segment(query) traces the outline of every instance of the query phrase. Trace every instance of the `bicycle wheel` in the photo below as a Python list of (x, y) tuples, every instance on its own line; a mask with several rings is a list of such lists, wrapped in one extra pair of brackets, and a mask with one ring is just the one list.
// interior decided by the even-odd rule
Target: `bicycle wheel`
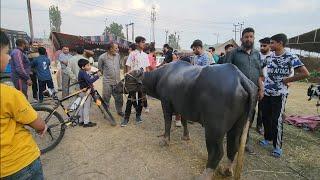
[(41, 154), (43, 154), (55, 148), (60, 142), (63, 137), (65, 132), (65, 128), (64, 121), (61, 115), (57, 112), (50, 108), (43, 106), (37, 106), (33, 107), (37, 112), (39, 118), (43, 120), (44, 120), (48, 127), (47, 131), (43, 137), (40, 137), (32, 128), (31, 132), (38, 145), (41, 152)]

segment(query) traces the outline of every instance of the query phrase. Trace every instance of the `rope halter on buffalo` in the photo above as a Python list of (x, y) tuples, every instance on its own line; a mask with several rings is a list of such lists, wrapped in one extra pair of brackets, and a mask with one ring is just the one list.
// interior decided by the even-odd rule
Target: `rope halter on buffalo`
[[(131, 74), (130, 73), (126, 73), (124, 78), (123, 81), (123, 93), (125, 94), (131, 92), (136, 92), (136, 95), (134, 97), (130, 97), (129, 99), (129, 93), (126, 97), (126, 94), (125, 97), (127, 100), (136, 101), (138, 103), (139, 100), (145, 100), (146, 98), (146, 97), (142, 90), (142, 81), (139, 79), (135, 77)], [(134, 82), (131, 82), (127, 81), (128, 77), (127, 79), (128, 76), (134, 80)], [(137, 92), (141, 92), (142, 93), (142, 97), (140, 98), (138, 98), (138, 96)]]

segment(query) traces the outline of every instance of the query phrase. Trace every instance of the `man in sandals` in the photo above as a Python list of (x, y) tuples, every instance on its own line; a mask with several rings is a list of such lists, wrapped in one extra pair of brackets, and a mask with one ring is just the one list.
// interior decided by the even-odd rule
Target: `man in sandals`
[[(264, 139), (259, 142), (261, 146), (265, 147), (269, 145), (269, 144), (273, 144), (273, 150), (271, 155), (278, 158), (282, 155), (283, 127), (283, 115), (288, 94), (288, 83), (298, 81), (306, 78), (309, 76), (309, 72), (304, 65), (297, 56), (285, 50), (285, 46), (288, 41), (286, 34), (277, 34), (271, 37), (271, 50), (274, 51), (271, 55), (266, 58), (265, 63), (264, 61), (267, 71), (265, 78), (264, 84), (265, 90), (264, 97), (262, 101), (262, 119), (265, 132), (264, 133)], [(292, 74), (293, 69), (295, 73), (292, 77)]]

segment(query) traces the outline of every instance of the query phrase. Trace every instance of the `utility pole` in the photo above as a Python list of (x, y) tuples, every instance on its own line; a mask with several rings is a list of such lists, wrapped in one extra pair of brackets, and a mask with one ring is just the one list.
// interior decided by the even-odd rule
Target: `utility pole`
[(106, 17), (104, 23), (105, 21), (105, 36), (107, 36), (107, 19)]
[(237, 28), (239, 26), (239, 22), (238, 24), (233, 24), (234, 28), (233, 32), (235, 33), (235, 42), (237, 37), (237, 32), (239, 32)]
[(134, 23), (129, 23), (132, 24), (132, 42), (134, 42)]
[(240, 25), (239, 34), (240, 39), (242, 36), (242, 34), (244, 22), (240, 23), (237, 24)]
[(129, 24), (125, 24), (126, 28), (126, 39), (128, 42), (128, 28)]
[(180, 33), (183, 31), (175, 31), (174, 33), (174, 37), (176, 44), (176, 48), (179, 49), (180, 48), (179, 45), (180, 37)]
[(219, 42), (219, 33), (214, 33), (214, 34), (216, 37), (216, 44), (220, 43)]
[(132, 41), (134, 41), (134, 23), (130, 22), (132, 23), (126, 24), (125, 23), (126, 29), (126, 34), (127, 38), (126, 36), (127, 40), (128, 41), (129, 41), (128, 28), (130, 26), (132, 26)]
[(28, 13), (29, 23), (30, 31), (31, 41), (32, 43), (34, 39), (33, 24), (32, 20), (31, 5), (30, 0), (27, 0), (27, 5)]
[(44, 35), (43, 33), (44, 37), (42, 38), (46, 39), (46, 31), (45, 30), (43, 31)]
[(168, 41), (168, 34), (169, 32), (166, 28), (165, 32), (166, 34), (166, 38), (165, 42), (167, 45)]
[(177, 40), (177, 32), (174, 32), (174, 38), (176, 45), (175, 43), (176, 49), (178, 47)]
[(177, 41), (178, 49), (180, 50), (179, 42), (180, 40), (180, 35), (178, 33)]
[(154, 42), (155, 42), (155, 26), (156, 16), (155, 5), (152, 6), (151, 15), (151, 25), (152, 37), (151, 41)]

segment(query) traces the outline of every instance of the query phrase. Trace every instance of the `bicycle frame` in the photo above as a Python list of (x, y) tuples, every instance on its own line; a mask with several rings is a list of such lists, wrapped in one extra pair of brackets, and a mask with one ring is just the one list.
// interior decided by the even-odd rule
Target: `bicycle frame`
[[(80, 116), (78, 115), (81, 109), (84, 105), (90, 95), (91, 95), (93, 99), (104, 116), (106, 120), (107, 117), (113, 127), (116, 123), (111, 113), (108, 109), (108, 105), (104, 101), (98, 91), (91, 86), (88, 87), (84, 88), (73, 93), (65, 97), (60, 99), (54, 93), (52, 96), (51, 103), (32, 104), (33, 107), (37, 109), (41, 112), (50, 112), (44, 120), (48, 127), (47, 132), (51, 139), (52, 143), (44, 148), (43, 152), (46, 152), (54, 148), (61, 140), (63, 136), (65, 129), (69, 126), (73, 127), (78, 125)], [(81, 95), (81, 100), (79, 104), (78, 103), (76, 108), (72, 108), (72, 112), (62, 104), (69, 99), (76, 96), (80, 94), (80, 93), (84, 93), (84, 96)], [(58, 126), (62, 129), (59, 134), (58, 139), (55, 140), (52, 129)], [(61, 106), (64, 112), (67, 116), (67, 118), (63, 118), (57, 110)], [(54, 116), (58, 118), (59, 122), (49, 120)], [(52, 107), (46, 107), (46, 105), (50, 105)], [(68, 107), (72, 104), (68, 103)], [(49, 123), (49, 121), (52, 122), (53, 123)]]
[[(68, 117), (68, 122), (67, 120), (64, 124), (70, 123), (70, 119), (72, 124), (74, 122), (71, 118), (77, 116), (79, 112), (81, 107), (83, 107), (83, 106), (89, 95), (91, 95), (91, 88), (85, 88), (80, 90), (79, 90), (61, 99), (54, 99), (56, 100), (56, 104), (53, 108), (53, 111), (48, 115), (44, 121), (47, 123), (48, 121), (57, 110), (60, 106), (61, 106), (64, 112)], [(70, 113), (65, 107), (62, 103), (67, 100), (82, 93), (83, 92), (85, 92), (85, 96), (82, 98), (80, 103), (76, 109), (76, 110), (73, 116)]]

